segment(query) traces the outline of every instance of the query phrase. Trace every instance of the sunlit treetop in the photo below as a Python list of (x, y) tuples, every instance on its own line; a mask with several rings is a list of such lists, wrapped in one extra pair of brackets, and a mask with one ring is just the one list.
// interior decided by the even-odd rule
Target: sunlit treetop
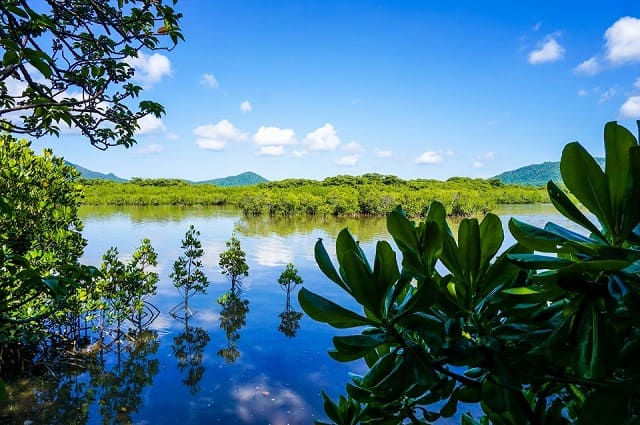
[(177, 0), (3, 0), (0, 5), (0, 123), (7, 131), (38, 137), (50, 134), (59, 135), (61, 129), (76, 128), (96, 147), (103, 150), (115, 145), (130, 146), (135, 143), (134, 135), (140, 118), (150, 114), (159, 117), (164, 113), (164, 107), (156, 102), (146, 100), (136, 101), (143, 88), (131, 82), (135, 72), (132, 64), (143, 51), (172, 50), (183, 37), (179, 25), (182, 15), (173, 10)]

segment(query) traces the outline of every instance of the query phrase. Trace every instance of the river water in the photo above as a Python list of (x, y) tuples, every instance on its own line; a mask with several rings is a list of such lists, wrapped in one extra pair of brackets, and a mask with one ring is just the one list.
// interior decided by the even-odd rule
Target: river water
[[(287, 306), (287, 295), (276, 281), (289, 262), (295, 265), (307, 288), (348, 307), (353, 305), (348, 296), (320, 273), (313, 258), (313, 245), (321, 237), (329, 253), (334, 254), (335, 237), (342, 228), (348, 227), (371, 259), (378, 240), (390, 240), (384, 218), (244, 218), (237, 210), (221, 208), (141, 207), (88, 207), (80, 210), (84, 225), (83, 235), (88, 240), (83, 263), (99, 265), (104, 251), (115, 245), (125, 260), (145, 237), (149, 238), (158, 255), (159, 293), (150, 299), (160, 312), (147, 331), (139, 335), (135, 343), (125, 342), (102, 348), (88, 360), (82, 358), (39, 376), (10, 383), (8, 401), (0, 411), (0, 423), (17, 424), (178, 424), (307, 424), (324, 417), (321, 394), (323, 389), (334, 399), (343, 392), (349, 372), (362, 373), (366, 370), (362, 362), (336, 363), (326, 353), (335, 334), (350, 334), (313, 321), (301, 313), (295, 289)], [(199, 231), (205, 254), (203, 262), (210, 284), (206, 295), (195, 295), (190, 304), (197, 313), (187, 321), (175, 319), (168, 312), (182, 300), (169, 278), (174, 260), (181, 254), (180, 242), (191, 223)], [(231, 302), (218, 302), (229, 290), (229, 283), (218, 267), (219, 256), (232, 233), (236, 234), (247, 257), (250, 275), (243, 280), (242, 293)], [(504, 223), (512, 216), (541, 227), (549, 220), (566, 226), (567, 222), (548, 205), (506, 206), (497, 211)], [(514, 242), (506, 232), (505, 247)], [(97, 361), (99, 367), (86, 368)]]

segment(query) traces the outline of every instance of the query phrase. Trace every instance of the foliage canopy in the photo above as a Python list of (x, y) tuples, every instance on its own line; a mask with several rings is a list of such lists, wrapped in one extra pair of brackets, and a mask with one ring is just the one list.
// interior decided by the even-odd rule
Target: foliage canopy
[(183, 37), (179, 27), (180, 14), (171, 7), (178, 0), (69, 0), (65, 1), (47, 0), (36, 2), (24, 0), (5, 0), (0, 3), (0, 51), (2, 58), (0, 65), (0, 122), (9, 132), (26, 134), (36, 137), (48, 134), (58, 135), (62, 125), (77, 128), (96, 148), (103, 149), (115, 145), (131, 146), (135, 142), (134, 134), (138, 127), (138, 120), (149, 114), (159, 117), (164, 111), (163, 105), (145, 99), (134, 106), (132, 101), (140, 95), (142, 87), (132, 83), (135, 71), (132, 65), (144, 52), (172, 49)]
[[(606, 160), (604, 172), (579, 143), (570, 143), (564, 148), (561, 161), (562, 178), (569, 192), (597, 218), (597, 224), (587, 217), (554, 182), (549, 182), (547, 188), (551, 201), (560, 213), (583, 228), (582, 234), (549, 222), (543, 229), (512, 219), (508, 227), (518, 242), (500, 254), (504, 235), (499, 218), (489, 213), (483, 220), (463, 219), (455, 239), (446, 221), (442, 204), (432, 203), (423, 222), (415, 224), (398, 208), (388, 215), (387, 226), (403, 258), (399, 269), (395, 250), (386, 242), (378, 242), (373, 267), (347, 229), (339, 233), (335, 246), (339, 268), (335, 268), (321, 241), (315, 245), (316, 262), (327, 277), (351, 295), (363, 312), (349, 310), (304, 288), (298, 295), (302, 308), (312, 318), (338, 328), (363, 328), (359, 334), (334, 337), (330, 357), (343, 362), (364, 359), (369, 368), (363, 375), (354, 375), (337, 404), (324, 394), (326, 415), (337, 424), (429, 423), (456, 414), (460, 402), (478, 405), (473, 414), (462, 414), (462, 424), (567, 424), (636, 423), (640, 408), (640, 371), (636, 361), (640, 351), (640, 147), (634, 135), (613, 121), (604, 130)], [(474, 419), (481, 409), (484, 417)]]

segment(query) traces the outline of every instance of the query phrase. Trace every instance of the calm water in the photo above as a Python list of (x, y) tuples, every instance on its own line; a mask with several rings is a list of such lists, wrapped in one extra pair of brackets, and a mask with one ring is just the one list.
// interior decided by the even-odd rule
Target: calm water
[[(104, 252), (111, 246), (117, 246), (122, 258), (127, 258), (144, 237), (149, 237), (159, 256), (159, 275), (158, 294), (150, 300), (161, 310), (150, 330), (137, 338), (137, 342), (101, 349), (98, 355), (79, 356), (42, 377), (11, 383), (9, 401), (0, 412), (0, 422), (14, 424), (42, 423), (77, 424), (127, 423), (144, 424), (268, 424), (308, 424), (324, 416), (320, 393), (323, 389), (334, 398), (343, 393), (349, 372), (362, 373), (365, 367), (359, 362), (340, 364), (330, 359), (326, 353), (332, 337), (341, 331), (319, 324), (300, 314), (296, 291), (287, 310), (286, 295), (276, 281), (288, 263), (293, 261), (308, 288), (344, 305), (352, 305), (344, 293), (321, 275), (313, 260), (313, 245), (321, 237), (329, 252), (334, 253), (335, 235), (347, 226), (372, 258), (376, 240), (389, 239), (384, 219), (243, 218), (237, 211), (219, 208), (127, 207), (127, 208), (83, 208), (84, 235), (88, 242), (83, 262), (98, 265)], [(181, 254), (180, 240), (191, 223), (199, 230), (205, 253), (204, 263), (210, 283), (208, 294), (195, 296), (191, 303), (198, 313), (186, 323), (173, 318), (167, 312), (182, 300), (168, 277), (174, 260)], [(219, 255), (234, 230), (240, 240), (250, 268), (241, 297), (222, 306), (216, 300), (229, 290), (229, 284), (218, 268)], [(506, 221), (511, 215), (539, 227), (549, 220), (565, 224), (550, 206), (511, 206), (496, 212)], [(87, 372), (86, 364), (96, 362), (100, 365)]]

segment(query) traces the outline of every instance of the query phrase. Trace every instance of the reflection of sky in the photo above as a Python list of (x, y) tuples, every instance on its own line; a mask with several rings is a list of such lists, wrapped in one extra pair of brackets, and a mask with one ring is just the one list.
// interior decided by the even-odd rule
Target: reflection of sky
[[(304, 286), (347, 307), (355, 308), (354, 302), (338, 287), (321, 275), (313, 258), (313, 248), (317, 238), (323, 238), (326, 249), (333, 258), (335, 253), (335, 234), (329, 233), (319, 220), (316, 228), (299, 233), (293, 232), (285, 236), (257, 234), (238, 235), (250, 267), (242, 296), (250, 301), (245, 327), (238, 330), (237, 346), (241, 353), (236, 362), (228, 364), (215, 353), (227, 344), (225, 332), (219, 328), (220, 305), (215, 300), (230, 288), (227, 278), (219, 274), (217, 258), (240, 218), (232, 215), (191, 215), (183, 210), (179, 219), (165, 220), (137, 218), (133, 221), (126, 211), (93, 218), (89, 215), (84, 217), (85, 227), (84, 236), (89, 241), (84, 258), (85, 263), (98, 264), (104, 251), (111, 245), (117, 245), (122, 257), (129, 255), (143, 237), (149, 237), (158, 254), (160, 279), (158, 294), (149, 300), (162, 312), (151, 327), (159, 331), (160, 347), (154, 357), (160, 361), (159, 371), (142, 393), (143, 404), (133, 418), (137, 424), (194, 424), (209, 423), (242, 424), (248, 423), (305, 424), (324, 417), (320, 392), (324, 389), (333, 398), (345, 393), (344, 386), (349, 379), (348, 372), (363, 373), (365, 369), (363, 362), (341, 363), (333, 361), (327, 354), (333, 335), (356, 332), (334, 329), (303, 316), (296, 338), (288, 338), (278, 331), (279, 315), (285, 308), (285, 294), (276, 281), (286, 264), (293, 261), (304, 281)], [(202, 365), (205, 369), (198, 393), (192, 395), (183, 383), (171, 348), (173, 338), (184, 331), (184, 323), (174, 319), (166, 313), (182, 300), (168, 277), (175, 259), (181, 254), (180, 242), (190, 223), (200, 230), (205, 252), (205, 272), (211, 282), (206, 295), (195, 295), (190, 301), (190, 306), (199, 312), (189, 320), (189, 326), (199, 326), (207, 331), (211, 339), (204, 352)], [(369, 236), (361, 245), (372, 263), (376, 241), (388, 235)], [(539, 224), (540, 216), (518, 211), (517, 216), (524, 221)], [(102, 423), (96, 409), (92, 408), (89, 424)], [(296, 294), (292, 294), (293, 309), (300, 311)], [(544, 215), (542, 220), (559, 220), (557, 215)]]

